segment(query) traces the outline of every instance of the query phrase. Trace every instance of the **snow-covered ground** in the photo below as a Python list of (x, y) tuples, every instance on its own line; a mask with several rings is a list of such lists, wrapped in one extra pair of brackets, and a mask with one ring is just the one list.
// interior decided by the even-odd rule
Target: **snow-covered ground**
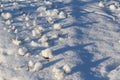
[(120, 29), (119, 24), (120, 26), (120, 0), (1, 0), (0, 3), (0, 61), (0, 80), (120, 80), (120, 37)]

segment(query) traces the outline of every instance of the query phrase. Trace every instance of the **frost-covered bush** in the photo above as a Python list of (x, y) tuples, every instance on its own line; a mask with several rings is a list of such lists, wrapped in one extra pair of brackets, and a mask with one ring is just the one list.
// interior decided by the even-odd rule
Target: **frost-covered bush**
[(28, 15), (25, 16), (25, 21), (29, 21), (30, 20), (30, 16)]
[(56, 30), (61, 30), (62, 28), (63, 27), (59, 24), (57, 23), (53, 25), (53, 29)]
[(62, 10), (59, 14), (59, 18), (66, 18), (66, 15)]
[(31, 41), (30, 45), (34, 47), (38, 47), (39, 45), (37, 42), (33, 41)]
[(116, 11), (117, 9), (117, 7), (113, 4), (112, 3), (109, 7), (110, 10), (112, 11)]
[(39, 12), (43, 12), (47, 10), (45, 6), (41, 6), (37, 8), (38, 13)]
[(67, 64), (66, 63), (63, 67), (64, 72), (67, 73), (71, 73), (71, 67)]
[(102, 2), (104, 1), (100, 1), (98, 5), (98, 6), (102, 8), (103, 7), (106, 5)]
[(34, 37), (38, 35), (41, 35), (44, 30), (45, 29), (41, 26), (36, 26), (32, 31), (32, 36), (34, 36)]
[(7, 25), (11, 25), (12, 24), (11, 20), (8, 20), (4, 23)]
[(34, 65), (33, 71), (37, 72), (38, 71), (42, 69), (43, 68), (43, 64), (40, 62), (36, 62)]
[(11, 19), (12, 18), (12, 14), (8, 12), (6, 13), (2, 13), (1, 16), (5, 19)]
[(27, 52), (28, 51), (27, 48), (23, 47), (18, 49), (18, 54), (22, 56), (24, 56)]
[(33, 60), (32, 62), (31, 59), (28, 63), (28, 71), (32, 71), (34, 66)]
[(16, 29), (15, 28), (14, 33), (18, 33), (18, 29)]
[(14, 39), (12, 39), (12, 43), (19, 46), (21, 43), (21, 41), (16, 38)]
[(53, 58), (53, 54), (51, 49), (47, 48), (49, 49), (42, 50), (40, 54), (43, 58), (48, 59), (49, 59)]
[(45, 4), (48, 5), (52, 5), (52, 2), (50, 1), (45, 1)]
[(37, 41), (44, 43), (44, 42), (48, 42), (49, 39), (48, 38), (46, 35), (44, 35)]

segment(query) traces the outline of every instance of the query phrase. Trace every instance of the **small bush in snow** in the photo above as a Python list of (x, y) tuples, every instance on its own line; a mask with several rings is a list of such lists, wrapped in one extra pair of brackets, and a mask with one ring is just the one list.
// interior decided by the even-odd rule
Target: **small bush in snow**
[(36, 62), (34, 66), (33, 71), (37, 72), (38, 71), (42, 69), (43, 67), (42, 63), (40, 62)]
[(61, 28), (62, 28), (60, 24), (54, 24), (53, 27), (54, 30), (61, 30)]
[(18, 49), (18, 54), (22, 56), (24, 56), (27, 52), (27, 48), (23, 47)]
[(40, 54), (43, 58), (48, 59), (49, 59), (53, 58), (53, 54), (51, 49), (44, 49), (46, 50), (42, 50)]
[(66, 73), (70, 73), (71, 71), (71, 67), (67, 64), (66, 63), (63, 67), (64, 72)]

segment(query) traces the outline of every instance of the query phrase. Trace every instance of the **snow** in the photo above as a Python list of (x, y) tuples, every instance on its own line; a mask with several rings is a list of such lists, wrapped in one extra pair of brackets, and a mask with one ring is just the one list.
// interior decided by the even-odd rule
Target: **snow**
[(1, 0), (0, 3), (0, 61), (0, 80), (120, 80), (120, 34), (120, 26), (119, 28), (120, 22), (120, 0), (14, 0)]

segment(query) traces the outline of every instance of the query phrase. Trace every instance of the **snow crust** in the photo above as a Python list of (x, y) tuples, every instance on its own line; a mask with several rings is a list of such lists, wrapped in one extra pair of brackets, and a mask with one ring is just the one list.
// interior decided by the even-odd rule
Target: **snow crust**
[(120, 80), (120, 34), (120, 0), (1, 0), (0, 3), (0, 61), (0, 80)]

